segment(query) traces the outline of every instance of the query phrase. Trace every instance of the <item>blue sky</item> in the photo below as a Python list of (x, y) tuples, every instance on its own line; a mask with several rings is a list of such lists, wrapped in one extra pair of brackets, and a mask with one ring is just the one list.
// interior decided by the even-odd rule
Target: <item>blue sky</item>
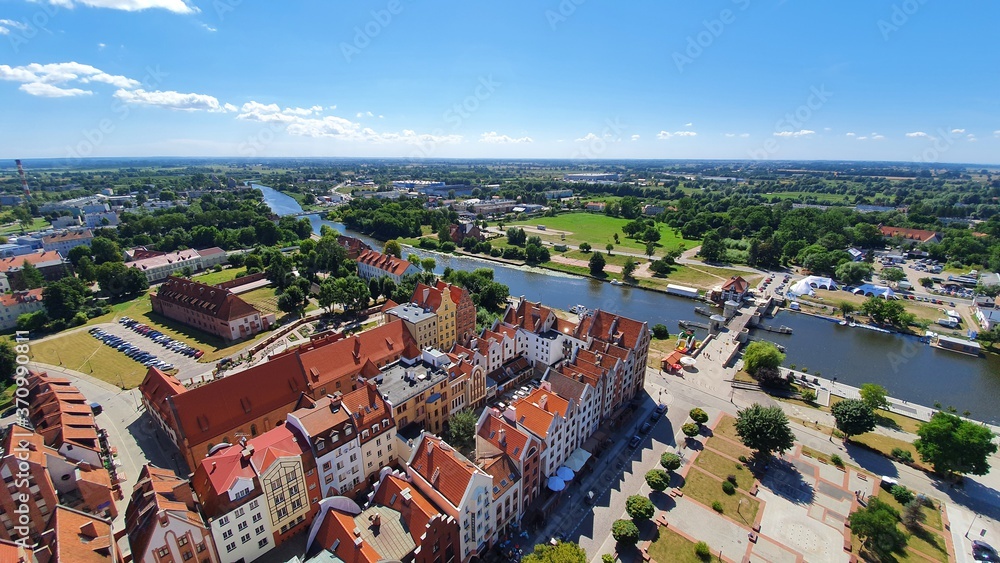
[(0, 0), (0, 155), (8, 158), (114, 156), (299, 156), (825, 159), (1000, 163), (1000, 53), (994, 38), (1000, 6), (991, 2), (742, 0), (611, 2), (607, 0), (421, 2), (413, 0), (253, 2), (245, 0)]

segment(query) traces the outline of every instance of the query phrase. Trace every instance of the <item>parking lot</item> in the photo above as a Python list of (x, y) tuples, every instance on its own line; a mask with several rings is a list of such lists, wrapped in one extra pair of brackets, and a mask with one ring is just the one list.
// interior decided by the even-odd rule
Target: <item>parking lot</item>
[(104, 323), (95, 327), (120, 338), (143, 351), (149, 353), (170, 364), (177, 370), (176, 374), (179, 379), (185, 380), (211, 370), (211, 365), (199, 363), (196, 358), (177, 352), (159, 344), (119, 323)]

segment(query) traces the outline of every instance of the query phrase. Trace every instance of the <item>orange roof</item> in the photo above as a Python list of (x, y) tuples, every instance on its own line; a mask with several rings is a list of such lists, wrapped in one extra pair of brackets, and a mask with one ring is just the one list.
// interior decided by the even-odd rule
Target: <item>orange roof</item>
[(419, 490), (406, 480), (402, 479), (391, 473), (386, 473), (373, 495), (371, 504), (389, 507), (400, 512), (406, 523), (412, 539), (419, 545), (426, 528), (431, 519), (441, 513)]
[(528, 444), (536, 439), (523, 432), (493, 411), (490, 411), (477, 431), (478, 436), (504, 453), (516, 459), (521, 459), (528, 448)]
[(253, 446), (253, 453), (250, 460), (258, 474), (265, 472), (276, 460), (287, 457), (299, 457), (310, 451), (305, 439), (292, 430), (288, 424), (282, 424), (248, 441), (248, 446)]
[(257, 309), (229, 290), (170, 275), (151, 298), (175, 305), (181, 308), (199, 312), (220, 320), (230, 321), (240, 319), (255, 314), (260, 314)]
[(925, 242), (937, 238), (938, 234), (933, 231), (888, 226), (880, 225), (879, 228), (884, 237), (899, 237), (910, 240), (916, 240), (921, 242)]
[(51, 551), (55, 561), (62, 563), (83, 563), (117, 561), (117, 549), (113, 541), (110, 522), (63, 506), (58, 504), (53, 512), (49, 527), (55, 531), (49, 542), (45, 542)]
[[(320, 340), (313, 341), (297, 349), (303, 371), (308, 379), (308, 384), (311, 389), (320, 389), (334, 383), (356, 378), (368, 360), (382, 366), (403, 356), (412, 358), (420, 354), (419, 347), (402, 320), (397, 319), (379, 327), (331, 342)], [(351, 385), (343, 386), (343, 392), (350, 390)], [(336, 389), (328, 389), (332, 393)]]
[(467, 299), (471, 299), (467, 290), (459, 286), (447, 283), (438, 278), (434, 286), (430, 286), (422, 283), (418, 283), (413, 293), (412, 300), (420, 306), (435, 311), (440, 307), (443, 293), (447, 291), (452, 302), (457, 303)]
[(733, 291), (739, 293), (745, 293), (749, 287), (749, 282), (740, 276), (733, 276), (722, 285), (722, 290), (729, 291)]
[(34, 563), (35, 560), (32, 549), (24, 547), (19, 544), (12, 541), (4, 540), (0, 539), (0, 563)]
[(369, 382), (363, 386), (343, 396), (343, 406), (348, 410), (355, 425), (356, 430), (360, 435), (361, 429), (368, 429), (373, 425), (378, 424), (380, 432), (371, 434), (368, 438), (362, 440), (363, 443), (372, 440), (382, 432), (382, 421), (388, 420), (390, 424), (386, 429), (395, 427), (395, 421), (390, 409), (380, 393), (377, 386), (374, 382)]
[(515, 411), (515, 421), (543, 440), (547, 438), (548, 434), (552, 427), (554, 417), (553, 413), (547, 411), (529, 402), (525, 399), (519, 399), (510, 405)]
[(274, 356), (268, 361), (212, 382), (169, 397), (168, 401), (173, 404), (181, 432), (192, 446), (215, 438), (280, 408), (285, 405), (293, 405), (306, 389), (303, 378), (301, 366), (295, 354)]
[(205, 507), (206, 514), (215, 515), (222, 511), (222, 507), (229, 503), (227, 492), (239, 478), (255, 480), (256, 474), (248, 459), (243, 458), (241, 447), (237, 445), (224, 448), (201, 460), (192, 477), (191, 484), (201, 502)]
[(405, 274), (407, 270), (414, 266), (409, 262), (391, 255), (386, 255), (376, 251), (368, 249), (361, 252), (357, 259), (358, 263), (362, 263), (384, 271), (390, 274), (400, 276)]
[(471, 463), (440, 438), (426, 433), (421, 435), (421, 439), (409, 463), (410, 467), (434, 488), (438, 491), (456, 508), (460, 507), (462, 500), (471, 481), (477, 470), (476, 466)]
[(169, 375), (154, 367), (150, 367), (143, 381), (140, 385), (140, 391), (148, 404), (172, 427), (176, 426), (173, 416), (173, 412), (166, 398), (186, 392), (187, 390), (174, 376)]
[(24, 303), (41, 302), (43, 298), (42, 294), (44, 290), (41, 288), (23, 291), (18, 291), (13, 293), (0, 295), (0, 306), (9, 307)]
[(564, 418), (568, 417), (569, 401), (552, 391), (547, 391), (541, 388), (536, 388), (521, 400), (532, 403), (550, 413), (558, 414)]
[(643, 333), (648, 331), (645, 323), (604, 311), (600, 310), (587, 317), (581, 323), (578, 330), (580, 334), (616, 344), (628, 349), (636, 349)]
[[(341, 560), (345, 563), (376, 563), (382, 559), (380, 555), (370, 544), (355, 536), (353, 531), (357, 526), (353, 516), (336, 509), (331, 508), (325, 514), (316, 534), (315, 543), (331, 551)], [(336, 548), (332, 547), (336, 544)]]
[[(297, 409), (289, 414), (297, 418), (309, 436), (316, 440), (329, 438), (328, 434), (331, 430), (339, 428), (348, 423), (352, 419), (342, 404), (342, 398), (332, 398), (328, 396), (320, 398), (310, 406)], [(339, 447), (339, 441), (329, 445), (333, 447)], [(347, 440), (347, 436), (341, 434), (341, 440)]]
[(0, 259), (0, 272), (7, 272), (13, 270), (17, 270), (23, 267), (24, 263), (30, 263), (35, 266), (48, 262), (57, 261), (62, 261), (62, 257), (58, 251), (43, 251), (30, 254), (9, 257)]
[(506, 323), (520, 327), (532, 332), (538, 332), (542, 330), (545, 323), (548, 318), (554, 314), (550, 310), (539, 303), (532, 303), (522, 298), (516, 307), (509, 307), (506, 312), (503, 320)]
[(46, 244), (56, 243), (64, 241), (85, 240), (89, 240), (94, 238), (92, 232), (88, 229), (80, 231), (69, 231), (46, 236), (42, 238), (43, 243)]
[(498, 499), (504, 495), (507, 491), (515, 485), (520, 478), (516, 466), (508, 455), (502, 454), (491, 458), (483, 458), (478, 461), (485, 472), (489, 474), (493, 480), (493, 496), (494, 500)]
[(134, 487), (126, 512), (125, 524), (132, 553), (138, 555), (145, 553), (155, 532), (159, 527), (158, 516), (168, 513), (202, 528), (206, 527), (200, 515), (194, 511), (194, 499), (188, 481), (179, 477), (172, 471), (147, 465), (142, 468), (138, 481)]

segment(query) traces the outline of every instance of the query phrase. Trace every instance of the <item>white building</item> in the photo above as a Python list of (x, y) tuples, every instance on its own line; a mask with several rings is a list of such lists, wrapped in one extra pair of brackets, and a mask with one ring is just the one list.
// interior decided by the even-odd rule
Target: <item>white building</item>
[(358, 276), (367, 281), (374, 278), (388, 277), (399, 284), (403, 276), (421, 272), (420, 268), (406, 260), (383, 254), (373, 250), (365, 250), (359, 256), (357, 262)]
[[(42, 294), (44, 289), (39, 288), (34, 290), (20, 291), (9, 294), (4, 294), (0, 295), (0, 330), (7, 330), (17, 327), (17, 318), (21, 315), (35, 312), (44, 309)], [(2, 280), (6, 283), (6, 276)]]
[(89, 229), (81, 231), (69, 231), (46, 236), (42, 237), (44, 251), (56, 251), (67, 257), (69, 250), (75, 247), (85, 245), (90, 245), (94, 237), (91, 231)]
[(298, 409), (287, 415), (287, 423), (298, 429), (310, 442), (318, 469), (320, 487), (324, 497), (347, 495), (364, 481), (365, 476), (362, 465), (363, 453), (351, 415), (343, 405), (342, 396), (325, 396), (311, 406)]

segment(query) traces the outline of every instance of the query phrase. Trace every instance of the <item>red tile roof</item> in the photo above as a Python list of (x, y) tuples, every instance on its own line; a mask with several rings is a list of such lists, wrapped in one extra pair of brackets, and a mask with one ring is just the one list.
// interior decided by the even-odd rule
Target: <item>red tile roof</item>
[(879, 228), (884, 237), (899, 237), (910, 240), (916, 240), (922, 242), (926, 242), (939, 236), (937, 232), (918, 229), (903, 228), (886, 226), (882, 225)]
[[(379, 427), (379, 432), (370, 434), (368, 438), (360, 440), (364, 443), (375, 439), (382, 431), (395, 427), (395, 421), (390, 408), (383, 398), (374, 382), (368, 382), (363, 386), (343, 396), (343, 405), (348, 411), (355, 426), (355, 431), (360, 434), (361, 430), (368, 429), (376, 423)], [(389, 420), (389, 426), (383, 429), (382, 424), (384, 420)]]
[(508, 455), (502, 454), (494, 457), (478, 459), (478, 462), (485, 472), (491, 476), (493, 481), (493, 499), (495, 500), (500, 498), (511, 488), (515, 486), (520, 478), (517, 467)]
[(138, 481), (135, 485), (125, 514), (125, 528), (127, 532), (132, 553), (136, 555), (145, 554), (159, 526), (159, 516), (168, 514), (205, 529), (205, 525), (199, 513), (195, 512), (195, 503), (188, 481), (179, 477), (172, 471), (147, 465), (142, 468)]
[(151, 299), (173, 304), (182, 308), (205, 314), (220, 320), (231, 321), (260, 313), (257, 309), (232, 292), (228, 290), (178, 277), (170, 276), (151, 297)]
[(0, 306), (9, 307), (22, 303), (41, 302), (43, 299), (42, 295), (43, 289), (41, 288), (29, 290), (13, 292), (13, 293), (0, 295)]
[(382, 366), (401, 357), (417, 357), (421, 353), (416, 342), (402, 321), (397, 319), (379, 327), (344, 338), (331, 342), (324, 340), (313, 341), (297, 349), (301, 360), (301, 364), (311, 389), (321, 389), (328, 386), (330, 394), (336, 390), (331, 386), (336, 382), (342, 382), (341, 391), (345, 392), (351, 389), (351, 385), (343, 382), (355, 379), (360, 374), (367, 360)]
[(35, 558), (32, 549), (24, 547), (19, 544), (12, 541), (4, 540), (0, 540), (0, 563), (35, 563)]
[(722, 290), (727, 291), (732, 291), (738, 293), (745, 293), (749, 287), (749, 282), (740, 276), (733, 276), (722, 285)]
[(368, 249), (361, 252), (357, 261), (398, 276), (404, 275), (408, 269), (413, 265), (409, 262), (391, 255), (386, 255), (376, 251)]
[(10, 257), (0, 259), (0, 272), (7, 272), (22, 268), (24, 263), (28, 262), (37, 267), (41, 264), (48, 262), (57, 261), (61, 262), (63, 259), (58, 251), (42, 251), (29, 254)]
[(252, 446), (253, 450), (251, 461), (258, 474), (263, 473), (277, 460), (288, 457), (299, 457), (310, 452), (307, 442), (304, 438), (285, 423), (272, 429), (250, 440), (247, 445)]
[(554, 315), (551, 310), (543, 306), (539, 303), (535, 303), (522, 299), (516, 307), (508, 307), (503, 322), (520, 327), (532, 332), (539, 332), (543, 329), (546, 322), (549, 317)]
[[(325, 514), (315, 537), (315, 543), (331, 551), (341, 560), (345, 563), (376, 563), (382, 560), (380, 554), (368, 543), (355, 536), (353, 531), (357, 526), (353, 516), (336, 509), (330, 509)], [(338, 545), (335, 549), (334, 544)]]
[(242, 456), (242, 449), (240, 445), (234, 445), (222, 449), (203, 459), (197, 467), (192, 477), (191, 482), (193, 488), (204, 507), (206, 514), (216, 516), (228, 511), (225, 507), (230, 504), (228, 492), (238, 479), (254, 480), (256, 475), (248, 457)]
[(478, 429), (477, 434), (480, 438), (493, 446), (499, 451), (507, 454), (516, 459), (522, 459), (530, 444), (537, 439), (527, 434), (508, 422), (492, 410), (487, 415)]
[(165, 373), (155, 367), (150, 367), (143, 381), (140, 385), (140, 391), (147, 402), (169, 426), (175, 427), (173, 412), (166, 398), (186, 392), (187, 390), (176, 377)]
[(450, 446), (440, 438), (424, 433), (422, 438), (409, 463), (410, 467), (448, 500), (456, 508), (460, 507), (466, 491), (478, 468), (459, 454)]
[(524, 399), (519, 399), (509, 406), (515, 410), (515, 422), (523, 426), (529, 431), (543, 440), (547, 438), (549, 432), (552, 428), (554, 417), (553, 413), (539, 407)]
[(50, 528), (55, 532), (42, 540), (54, 557), (53, 561), (61, 563), (103, 563), (117, 560), (117, 548), (113, 540), (110, 522), (63, 506), (58, 504), (53, 512)]
[[(372, 504), (388, 507), (400, 512), (415, 543), (420, 545), (422, 535), (431, 519), (440, 514), (438, 508), (413, 485), (391, 473), (387, 473), (383, 478), (372, 498)], [(403, 494), (408, 490), (409, 499)]]

